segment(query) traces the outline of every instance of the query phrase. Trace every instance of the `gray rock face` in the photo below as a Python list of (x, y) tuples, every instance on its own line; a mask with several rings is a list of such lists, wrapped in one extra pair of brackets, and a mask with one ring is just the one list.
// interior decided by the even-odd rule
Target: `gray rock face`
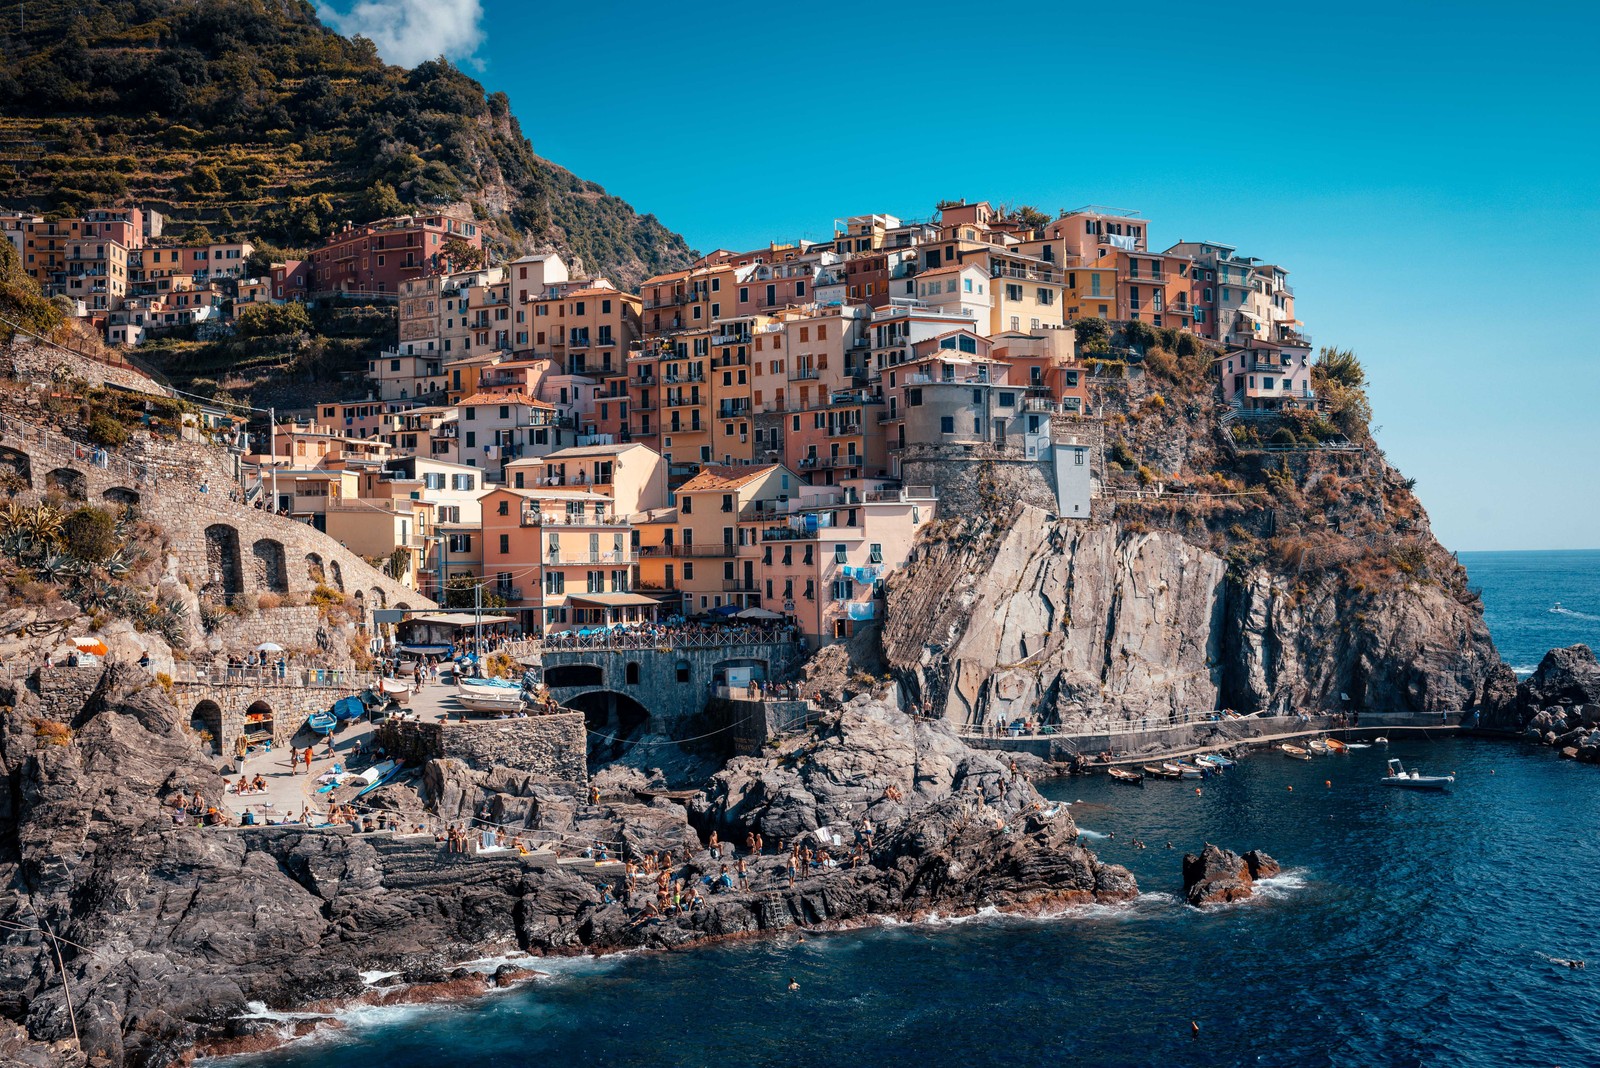
[(1200, 907), (1246, 900), (1255, 895), (1254, 881), (1278, 874), (1281, 868), (1272, 857), (1256, 849), (1240, 855), (1208, 843), (1200, 854), (1186, 854), (1183, 859), (1182, 875), (1186, 900), (1193, 906)]
[[(1074, 823), (993, 758), (966, 750), (946, 729), (864, 701), (844, 710), (798, 753), (738, 763), (692, 804), (694, 818), (725, 828), (760, 826), (771, 841), (870, 811), (879, 829), (863, 864), (809, 868), (790, 886), (785, 856), (749, 857), (750, 887), (716, 894), (703, 881), (719, 873), (682, 805), (637, 794), (650, 780), (630, 770), (598, 778), (599, 803), (503, 768), (477, 769), (443, 759), (420, 769), (416, 782), (444, 816), (465, 824), (484, 805), (493, 819), (571, 841), (624, 841), (629, 855), (672, 851), (675, 877), (706, 889), (703, 907), (666, 918), (642, 912), (651, 888), (642, 885), (627, 904), (602, 904), (602, 883), (624, 898), (622, 872), (513, 852), (474, 855), (444, 852), (431, 836), (352, 835), (287, 827), (239, 829), (174, 826), (161, 803), (178, 789), (221, 797), (222, 784), (179, 726), (181, 716), (158, 687), (107, 671), (75, 710), (46, 709), (29, 689), (17, 687), (0, 719), (0, 876), (9, 890), (0, 911), (0, 1063), (166, 1067), (203, 1050), (262, 1040), (257, 1025), (236, 1018), (249, 1000), (282, 1010), (365, 995), (362, 970), (394, 971), (408, 983), (442, 983), (442, 991), (482, 989), (454, 972), (458, 961), (501, 952), (562, 953), (626, 946), (663, 948), (802, 925), (847, 924), (885, 913), (956, 912), (989, 906), (1022, 909), (1129, 898), (1138, 892), (1130, 875), (1077, 846)], [(41, 924), (58, 933), (84, 1053), (75, 1049), (59, 969)], [(881, 796), (892, 783), (902, 800)]]
[(1208, 709), (1441, 711), (1473, 707), (1498, 659), (1480, 615), (1434, 585), (1413, 585), (1361, 592), (1328, 575), (1303, 580), (1260, 570), (1231, 576), (1226, 561), (1171, 531), (1125, 532), (1112, 523), (1051, 522), (1042, 510), (1024, 505), (989, 547), (925, 544), (907, 572), (891, 584), (884, 634), (890, 660), (918, 696), (958, 723), (1024, 718), (1052, 711), (1066, 729), (1091, 730)]
[(1517, 685), (1509, 667), (1492, 679), (1485, 692), (1481, 725), (1488, 729), (1521, 734), (1549, 745), (1575, 748), (1578, 759), (1600, 762), (1600, 745), (1590, 743), (1588, 729), (1600, 725), (1600, 665), (1587, 645), (1580, 645), (1550, 650), (1530, 677)]

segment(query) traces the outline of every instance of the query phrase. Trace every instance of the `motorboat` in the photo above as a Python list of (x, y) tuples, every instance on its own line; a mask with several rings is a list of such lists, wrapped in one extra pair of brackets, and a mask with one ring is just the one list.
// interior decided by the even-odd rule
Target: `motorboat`
[(1392, 758), (1387, 761), (1388, 773), (1380, 782), (1386, 786), (1411, 789), (1444, 791), (1450, 789), (1455, 780), (1454, 775), (1438, 776), (1423, 775), (1414, 770), (1406, 770), (1399, 759)]
[(384, 760), (368, 768), (364, 771), (357, 773), (348, 780), (351, 785), (371, 786), (379, 782), (396, 767), (396, 762), (392, 760)]
[(1325, 739), (1318, 738), (1308, 742), (1307, 747), (1313, 754), (1325, 755), (1330, 752), (1330, 747)]
[(1209, 766), (1215, 769), (1224, 769), (1235, 766), (1236, 762), (1230, 758), (1217, 754), (1203, 754), (1195, 757), (1193, 762), (1205, 766)]
[(1284, 752), (1285, 755), (1293, 759), (1308, 761), (1312, 759), (1311, 753), (1306, 749), (1285, 743), (1280, 745), (1280, 749)]
[(1162, 767), (1172, 772), (1176, 772), (1178, 777), (1185, 779), (1199, 779), (1205, 777), (1206, 772), (1198, 766), (1181, 762), (1163, 762)]
[(1113, 767), (1108, 769), (1108, 773), (1114, 780), (1133, 785), (1142, 785), (1145, 777), (1139, 773), (1130, 771), (1120, 768)]
[(1371, 748), (1371, 743), (1353, 742), (1345, 743), (1346, 749), (1353, 750)]
[(1346, 743), (1334, 738), (1328, 738), (1325, 743), (1330, 752), (1340, 754), (1346, 753), (1349, 747)]
[(1178, 779), (1182, 777), (1181, 773), (1175, 769), (1170, 770), (1164, 765), (1143, 765), (1141, 769), (1146, 776), (1164, 779)]
[(1386, 736), (1380, 736), (1373, 739), (1373, 744), (1383, 745), (1387, 745), (1389, 741)]

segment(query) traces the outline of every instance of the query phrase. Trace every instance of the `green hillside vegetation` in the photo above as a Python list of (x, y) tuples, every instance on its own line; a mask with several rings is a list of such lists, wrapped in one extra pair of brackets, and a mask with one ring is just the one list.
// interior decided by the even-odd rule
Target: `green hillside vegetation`
[(564, 249), (623, 285), (688, 263), (692, 254), (682, 238), (598, 187), (536, 156), (502, 92), (486, 96), (482, 86), (442, 59), (407, 70), (382, 63), (370, 41), (342, 37), (321, 25), (311, 4), (298, 0), (122, 0), (86, 5), (61, 0), (30, 0), (24, 31), (7, 19), (0, 36), (0, 204), (66, 214), (110, 203), (147, 204), (170, 215), (175, 232), (199, 224), (217, 236), (254, 236), (289, 249), (313, 244), (342, 222), (452, 206), (473, 213), (501, 252), (548, 245)]

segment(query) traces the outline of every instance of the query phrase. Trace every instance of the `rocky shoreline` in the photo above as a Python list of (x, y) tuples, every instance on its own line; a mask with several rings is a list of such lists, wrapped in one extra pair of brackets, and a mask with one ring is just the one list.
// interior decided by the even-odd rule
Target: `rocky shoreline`
[(703, 907), (671, 916), (649, 916), (650, 886), (607, 904), (602, 886), (623, 880), (562, 864), (539, 865), (513, 851), (478, 856), (443, 852), (431, 836), (354, 835), (287, 826), (237, 830), (173, 826), (162, 801), (181, 790), (222, 797), (222, 782), (195, 746), (167, 694), (144, 673), (112, 665), (80, 708), (47, 707), (28, 685), (14, 684), (0, 716), (0, 755), (8, 787), (0, 804), (3, 939), (0, 943), (0, 1061), (25, 1065), (122, 1065), (156, 1068), (266, 1039), (259, 1021), (240, 1018), (251, 1001), (282, 1011), (344, 1004), (375, 995), (361, 973), (389, 972), (422, 995), (461, 996), (479, 982), (457, 972), (461, 963), (494, 955), (535, 956), (684, 948), (712, 941), (982, 910), (1033, 911), (1131, 899), (1138, 889), (1127, 869), (1101, 863), (1084, 847), (1066, 807), (1050, 805), (1010, 764), (964, 746), (948, 729), (863, 697), (835, 713), (804, 738), (766, 757), (736, 759), (686, 806), (665, 799), (593, 803), (571, 784), (531, 782), (509, 769), (474, 770), (450, 761), (433, 761), (422, 779), (467, 811), (521, 812), (527, 826), (627, 843), (629, 855), (674, 853), (673, 875), (701, 888), (722, 866), (700, 843), (712, 828), (731, 842), (756, 829), (772, 844), (838, 840), (844, 857), (859, 820), (871, 820), (874, 841), (862, 864), (804, 870), (790, 887), (787, 853), (766, 854), (752, 865), (751, 889), (706, 894)]
[(1590, 647), (1580, 644), (1548, 651), (1530, 677), (1519, 682), (1510, 668), (1504, 665), (1488, 680), (1478, 726), (1485, 731), (1516, 735), (1559, 750), (1562, 756), (1588, 763), (1600, 763), (1600, 665)]

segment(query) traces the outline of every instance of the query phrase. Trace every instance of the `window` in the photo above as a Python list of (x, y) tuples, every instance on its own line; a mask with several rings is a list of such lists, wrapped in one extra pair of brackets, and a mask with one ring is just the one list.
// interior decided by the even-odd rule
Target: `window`
[(872, 543), (870, 547), (869, 563), (875, 564), (879, 564), (883, 563), (882, 546), (880, 543)]
[(1021, 301), (1023, 298), (1023, 287), (1019, 284), (1007, 284), (1005, 296), (1008, 301)]
[(854, 599), (854, 581), (849, 579), (839, 579), (833, 581), (831, 590), (832, 598), (837, 601), (848, 601)]
[(500, 555), (505, 555), (509, 554), (509, 534), (501, 534), (499, 537), (499, 548), (498, 550)]
[(681, 510), (683, 514), (692, 514), (692, 496), (684, 495), (681, 500)]
[(509, 513), (509, 502), (502, 498), (498, 503), (497, 514), (500, 516), (507, 516)]
[(954, 433), (954, 420), (953, 416), (945, 416), (940, 418), (940, 427), (941, 433), (948, 434)]
[(733, 512), (733, 496), (730, 494), (723, 494), (722, 499), (721, 512)]
[(694, 577), (694, 569), (692, 561), (685, 561), (683, 565), (683, 577), (685, 581), (692, 581)]
[(923, 394), (921, 388), (912, 388), (907, 390), (907, 403), (908, 407), (922, 406), (923, 401)]
[(1000, 392), (998, 396), (998, 406), (1004, 408), (1013, 408), (1015, 405), (1015, 394), (1008, 392)]
[(1086, 449), (1073, 449), (1074, 455), (1074, 460), (1075, 466), (1083, 466), (1085, 463)]

